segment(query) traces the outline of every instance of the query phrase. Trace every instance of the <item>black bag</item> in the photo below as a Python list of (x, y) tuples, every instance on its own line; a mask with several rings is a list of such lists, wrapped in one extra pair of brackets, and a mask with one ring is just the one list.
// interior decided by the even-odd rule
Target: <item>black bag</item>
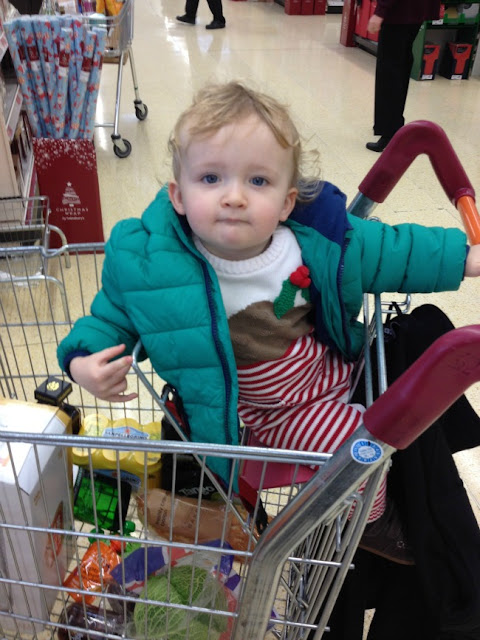
[[(196, 499), (200, 492), (203, 499), (210, 499), (215, 495), (217, 489), (202, 469), (200, 465), (192, 454), (176, 454), (175, 465), (172, 454), (162, 454), (161, 477), (160, 484), (163, 489), (170, 491), (174, 488), (176, 494)], [(169, 391), (169, 398), (166, 403), (168, 409), (182, 429), (187, 439), (189, 438), (190, 430), (187, 418), (180, 398), (174, 389), (166, 385), (163, 392)], [(182, 441), (182, 439), (175, 428), (165, 416), (162, 420), (162, 440)]]

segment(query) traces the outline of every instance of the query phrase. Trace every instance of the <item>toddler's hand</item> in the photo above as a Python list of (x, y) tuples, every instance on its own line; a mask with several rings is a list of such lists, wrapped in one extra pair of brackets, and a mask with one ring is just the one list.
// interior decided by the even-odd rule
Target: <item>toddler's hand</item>
[(127, 402), (137, 397), (136, 393), (125, 394), (127, 387), (127, 381), (126, 376), (132, 363), (132, 356), (126, 356), (113, 360), (125, 350), (125, 344), (115, 346), (105, 349), (97, 353), (86, 356), (74, 358), (70, 364), (70, 373), (75, 382), (98, 398), (110, 402)]
[(467, 257), (465, 267), (465, 277), (476, 277), (480, 276), (480, 245), (475, 245), (470, 247)]

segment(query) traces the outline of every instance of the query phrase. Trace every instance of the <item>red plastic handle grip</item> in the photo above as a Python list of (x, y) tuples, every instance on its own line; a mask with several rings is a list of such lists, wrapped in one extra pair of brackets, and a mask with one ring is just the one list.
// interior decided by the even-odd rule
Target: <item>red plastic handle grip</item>
[(450, 201), (456, 206), (459, 199), (463, 196), (469, 196), (475, 199), (475, 192), (466, 174), (460, 161), (443, 129), (433, 122), (419, 120), (410, 123), (399, 129), (379, 158), (359, 186), (360, 193), (377, 203), (383, 202), (416, 157), (423, 153), (428, 155), (435, 172)]
[(438, 418), (442, 415), (465, 390), (480, 379), (480, 324), (452, 330), (434, 342), (413, 365), (394, 382), (367, 410), (364, 415), (364, 425), (371, 434), (386, 443), (397, 449), (406, 448)]

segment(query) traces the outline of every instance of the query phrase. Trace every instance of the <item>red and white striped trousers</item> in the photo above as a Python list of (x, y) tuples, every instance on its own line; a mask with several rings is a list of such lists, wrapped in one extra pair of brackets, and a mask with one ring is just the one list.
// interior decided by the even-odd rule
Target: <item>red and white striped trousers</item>
[[(276, 360), (238, 367), (239, 391), (239, 414), (245, 425), (250, 428), (263, 445), (274, 448), (332, 453), (350, 436), (361, 423), (364, 409), (361, 405), (348, 403), (353, 364), (344, 362), (341, 356), (315, 340), (312, 335), (306, 335), (294, 342), (282, 357)], [(386, 494), (386, 484), (384, 480), (374, 502), (368, 521), (372, 522), (380, 517), (385, 510)]]

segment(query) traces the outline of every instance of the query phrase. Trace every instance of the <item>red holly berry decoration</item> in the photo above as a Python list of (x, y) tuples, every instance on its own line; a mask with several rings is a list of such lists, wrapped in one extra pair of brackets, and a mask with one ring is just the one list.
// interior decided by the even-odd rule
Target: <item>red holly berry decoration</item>
[(302, 265), (295, 270), (289, 277), (291, 283), (296, 286), (303, 289), (309, 287), (311, 283), (311, 280), (309, 276), (310, 273), (308, 267)]

